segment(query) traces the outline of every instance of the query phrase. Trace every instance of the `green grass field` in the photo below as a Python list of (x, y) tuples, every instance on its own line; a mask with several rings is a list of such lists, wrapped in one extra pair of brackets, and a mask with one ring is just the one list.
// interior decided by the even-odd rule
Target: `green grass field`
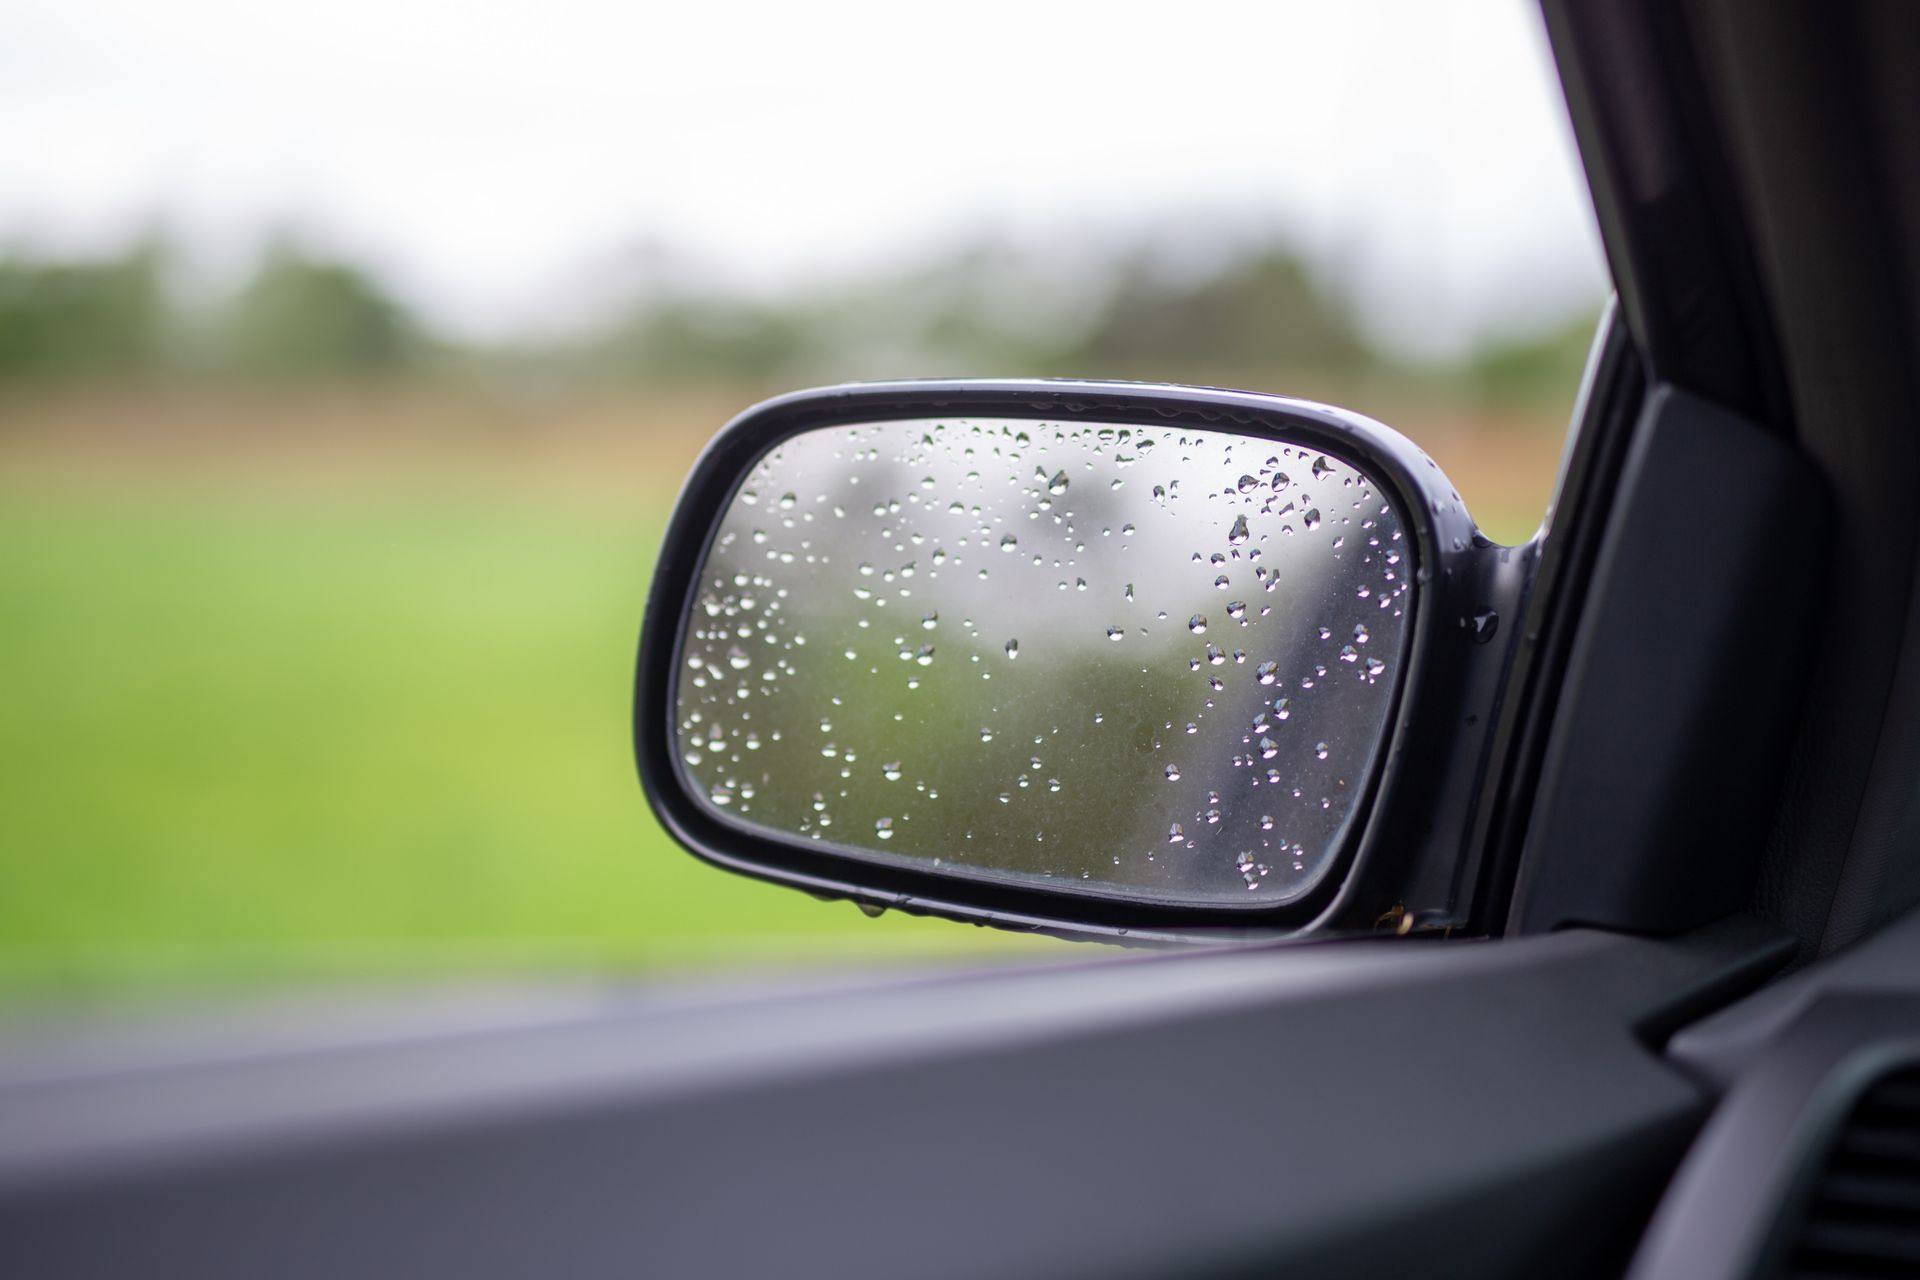
[(0, 747), (0, 989), (17, 996), (167, 985), (445, 973), (480, 975), (790, 962), (1045, 943), (894, 915), (880, 919), (705, 868), (672, 844), (650, 818), (633, 773), (627, 725), (633, 643), (664, 504), (467, 501), (442, 495), (250, 496), (234, 493), (42, 493), (0, 482), (0, 671), (6, 672)]
[[(0, 405), (0, 1000), (14, 1003), (277, 983), (655, 972), (1032, 954), (1066, 945), (892, 914), (881, 919), (709, 869), (674, 846), (651, 819), (634, 776), (628, 734), (631, 663), (644, 592), (670, 498), (699, 440), (738, 403), (609, 408), (562, 422), (504, 422), (461, 402), (349, 399), (320, 407), (242, 401), (204, 422), (202, 406), (123, 398), (72, 406)], [(1453, 436), (1444, 460), (1496, 536), (1524, 535), (1555, 448), (1551, 435)]]

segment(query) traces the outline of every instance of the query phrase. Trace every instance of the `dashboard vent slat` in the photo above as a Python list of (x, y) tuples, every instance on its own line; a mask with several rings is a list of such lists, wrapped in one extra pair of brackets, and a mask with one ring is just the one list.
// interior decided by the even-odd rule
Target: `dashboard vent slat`
[(1847, 1280), (1920, 1275), (1920, 1070), (1906, 1070), (1883, 1078), (1863, 1093), (1828, 1147), (1791, 1252), (1788, 1274), (1796, 1280)]

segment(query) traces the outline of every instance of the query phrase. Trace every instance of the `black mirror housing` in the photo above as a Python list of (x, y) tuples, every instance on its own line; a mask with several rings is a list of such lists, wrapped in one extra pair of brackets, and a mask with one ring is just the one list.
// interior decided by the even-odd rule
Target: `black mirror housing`
[[(1479, 872), (1466, 853), (1497, 710), (1494, 703), (1514, 628), (1500, 624), (1516, 615), (1533, 559), (1531, 548), (1496, 548), (1479, 535), (1459, 496), (1430, 458), (1404, 437), (1369, 419), (1323, 405), (1252, 393), (1149, 384), (967, 380), (846, 385), (778, 397), (743, 413), (717, 435), (695, 464), (667, 529), (642, 628), (633, 709), (633, 733), (641, 780), (654, 811), (679, 842), (709, 863), (827, 897), (998, 926), (1075, 936), (1154, 942), (1280, 937), (1297, 933), (1450, 927), (1464, 920)], [(720, 526), (750, 472), (786, 441), (830, 428), (951, 418), (1025, 423), (1065, 430), (1092, 424), (1124, 431), (1218, 433), (1316, 451), (1370, 479), (1397, 514), (1406, 543), (1404, 656), (1385, 707), (1381, 743), (1353, 778), (1352, 817), (1329, 840), (1325, 874), (1281, 900), (1162, 900), (1153, 894), (1060, 880), (982, 876), (938, 859), (919, 863), (752, 823), (714, 804), (683, 756), (678, 705), (683, 643)]]

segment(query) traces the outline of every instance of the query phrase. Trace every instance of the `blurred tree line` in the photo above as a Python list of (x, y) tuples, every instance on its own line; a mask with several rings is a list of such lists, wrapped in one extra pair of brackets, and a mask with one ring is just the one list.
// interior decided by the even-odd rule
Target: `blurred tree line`
[(1252, 242), (1199, 268), (1146, 246), (1068, 261), (990, 241), (964, 246), (927, 261), (783, 300), (751, 298), (665, 276), (634, 281), (604, 318), (567, 339), (476, 347), (436, 335), (369, 269), (282, 237), (271, 242), (238, 286), (209, 297), (184, 290), (179, 256), (160, 237), (149, 237), (112, 256), (62, 261), (18, 253), (0, 256), (0, 385), (147, 380), (356, 380), (508, 374), (574, 382), (694, 382), (773, 387), (842, 378), (979, 374), (1089, 376), (1262, 384), (1322, 395), (1363, 382), (1443, 390), (1453, 397), (1525, 405), (1565, 398), (1580, 373), (1593, 327), (1590, 315), (1521, 340), (1489, 343), (1444, 366), (1410, 364), (1370, 343), (1348, 300), (1284, 242)]
[(419, 367), (431, 347), (419, 325), (370, 273), (355, 265), (309, 252), (291, 240), (277, 240), (265, 250), (242, 286), (218, 300), (188, 300), (178, 286), (177, 257), (163, 240), (152, 236), (113, 256), (87, 260), (50, 260), (15, 253), (0, 258), (0, 382), (106, 381), (160, 376), (347, 377), (388, 374)]

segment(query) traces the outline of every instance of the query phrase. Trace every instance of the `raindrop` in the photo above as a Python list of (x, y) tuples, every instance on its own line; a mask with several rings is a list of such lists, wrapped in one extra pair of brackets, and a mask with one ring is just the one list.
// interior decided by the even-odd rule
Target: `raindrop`
[(1332, 471), (1332, 465), (1326, 457), (1322, 456), (1316, 459), (1312, 466), (1312, 473), (1316, 479), (1323, 479)]
[(1242, 474), (1237, 483), (1238, 492), (1242, 494), (1249, 494), (1259, 487), (1260, 482), (1254, 475)]
[(898, 781), (902, 775), (901, 763), (896, 761), (881, 764), (882, 772), (884, 778), (889, 781)]
[(1006, 642), (1005, 649), (1005, 653), (1008, 659), (1014, 659), (1018, 657), (1019, 649), (1019, 644), (1017, 639), (1010, 639)]
[(1491, 640), (1497, 630), (1499, 618), (1496, 612), (1490, 609), (1481, 609), (1474, 614), (1472, 620), (1472, 633), (1475, 643), (1485, 643)]
[(1357, 661), (1359, 656), (1358, 651), (1351, 645), (1343, 645), (1338, 656), (1342, 662), (1353, 663)]
[(1279, 749), (1277, 743), (1270, 738), (1262, 737), (1259, 743), (1260, 756), (1264, 759), (1273, 759), (1277, 754)]
[(1329, 748), (1327, 743), (1323, 742), (1318, 742), (1315, 747), (1315, 754), (1318, 759), (1323, 760), (1327, 759), (1329, 755)]
[(882, 840), (891, 839), (893, 834), (893, 819), (889, 817), (882, 817), (877, 820), (875, 825), (877, 837)]
[(1359, 644), (1364, 644), (1368, 642), (1370, 638), (1370, 634), (1367, 628), (1364, 624), (1357, 624), (1354, 629), (1353, 634), (1354, 641)]
[(1233, 601), (1228, 604), (1227, 609), (1228, 615), (1236, 620), (1244, 619), (1246, 612), (1246, 604), (1242, 601)]
[(1116, 626), (1111, 626), (1106, 629), (1107, 638), (1111, 641), (1118, 642), (1124, 638), (1124, 629)]
[(1261, 663), (1256, 668), (1256, 676), (1259, 682), (1264, 685), (1274, 684), (1278, 678), (1278, 661), (1269, 660)]
[(1228, 541), (1230, 545), (1238, 546), (1244, 544), (1249, 538), (1248, 524), (1245, 515), (1238, 515), (1228, 533)]
[(1319, 508), (1311, 508), (1304, 513), (1303, 520), (1304, 527), (1310, 531), (1316, 529), (1321, 521), (1321, 514)]
[(1069, 486), (1069, 479), (1065, 470), (1059, 470), (1049, 482), (1048, 487), (1050, 493), (1057, 496), (1065, 493)]
[(1012, 552), (1017, 546), (1017, 538), (1012, 534), (1007, 534), (1000, 541), (999, 546), (1003, 552)]
[(1165, 768), (1165, 776), (1168, 781), (1176, 781), (1181, 777), (1179, 767), (1175, 764), (1168, 764)]
[(1190, 619), (1188, 625), (1191, 632), (1195, 634), (1203, 634), (1207, 628), (1207, 620), (1204, 615), (1196, 613)]
[(922, 621), (923, 628), (927, 630), (932, 630), (936, 628), (939, 616), (937, 611), (932, 611), (923, 616)]
[(1181, 843), (1186, 837), (1181, 823), (1175, 822), (1170, 825), (1167, 843), (1172, 844)]

